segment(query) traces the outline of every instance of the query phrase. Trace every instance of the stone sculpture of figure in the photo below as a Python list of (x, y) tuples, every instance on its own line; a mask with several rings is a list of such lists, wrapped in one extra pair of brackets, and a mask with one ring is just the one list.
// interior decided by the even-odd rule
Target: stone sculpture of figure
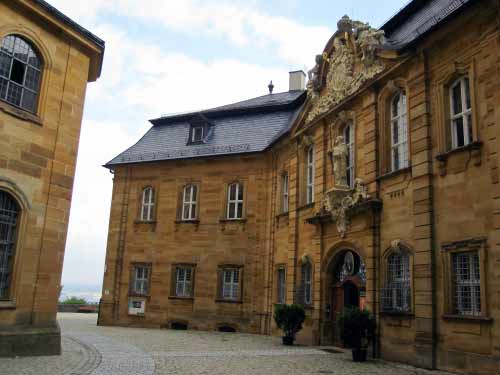
[(356, 22), (356, 27), (355, 36), (356, 42), (362, 52), (362, 60), (366, 66), (371, 65), (375, 60), (375, 55), (376, 51), (381, 45), (384, 34), (384, 30), (376, 30), (370, 27), (369, 24), (365, 24), (360, 22)]
[(320, 55), (316, 55), (315, 61), (315, 65), (312, 69), (308, 71), (308, 88), (312, 90), (314, 92), (318, 92), (321, 90), (321, 86), (322, 82), (321, 81), (320, 72), (321, 66), (323, 62), (323, 55), (319, 54)]
[(347, 164), (348, 150), (347, 146), (344, 141), (344, 136), (338, 136), (335, 143), (332, 154), (333, 160), (333, 165), (334, 183), (336, 187), (348, 188), (347, 179)]

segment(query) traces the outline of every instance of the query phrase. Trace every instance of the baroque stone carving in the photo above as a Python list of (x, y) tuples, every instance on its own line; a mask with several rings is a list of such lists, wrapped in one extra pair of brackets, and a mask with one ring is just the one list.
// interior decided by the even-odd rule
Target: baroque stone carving
[(337, 229), (343, 239), (349, 227), (350, 219), (348, 216), (348, 211), (350, 208), (355, 206), (364, 200), (369, 199), (366, 187), (361, 179), (357, 178), (355, 181), (355, 185), (353, 189), (347, 188), (336, 187), (326, 192), (323, 199), (324, 209), (332, 215), (332, 219), (336, 222)]
[(333, 168), (334, 182), (335, 186), (343, 189), (348, 188), (347, 177), (347, 168), (348, 148), (344, 141), (344, 136), (338, 136), (335, 142), (332, 152), (332, 158)]
[[(333, 44), (333, 51), (330, 56), (323, 56), (317, 55), (316, 65), (310, 72), (310, 78), (314, 80), (308, 84), (308, 93), (314, 102), (306, 120), (309, 121), (322, 114), (359, 89), (363, 83), (372, 78), (384, 70), (384, 65), (375, 53), (382, 47), (384, 33), (371, 27), (367, 24), (357, 21), (353, 21), (345, 15), (338, 23), (338, 30), (334, 37)], [(318, 95), (318, 87), (322, 89), (322, 79), (319, 75), (321, 66), (318, 62), (318, 56), (321, 58), (322, 65), (326, 61), (329, 65), (326, 74), (325, 87), (322, 95)]]
[(321, 90), (322, 86), (322, 80), (320, 75), (321, 69), (324, 59), (323, 60), (323, 55), (319, 54), (321, 55), (316, 55), (315, 61), (315, 65), (312, 69), (308, 71), (308, 82), (307, 87), (310, 92), (315, 94), (320, 92), (319, 91)]

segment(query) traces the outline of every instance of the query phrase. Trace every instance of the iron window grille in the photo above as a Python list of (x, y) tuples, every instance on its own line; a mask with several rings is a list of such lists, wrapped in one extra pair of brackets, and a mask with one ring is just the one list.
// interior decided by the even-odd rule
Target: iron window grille
[(411, 312), (411, 301), (410, 262), (409, 255), (403, 251), (389, 255), (387, 262), (387, 280), (386, 287), (381, 290), (381, 299), (383, 311), (403, 312)]
[(287, 173), (282, 174), (282, 212), (286, 214), (289, 210), (289, 177)]
[(237, 301), (240, 297), (240, 274), (239, 269), (235, 268), (227, 268), (222, 270), (222, 298), (226, 300), (232, 300)]
[(465, 252), (452, 254), (453, 278), (453, 303), (454, 313), (460, 315), (468, 315), (477, 316), (481, 315), (481, 295), (480, 278), (479, 255), (477, 251), (472, 252)]
[(11, 280), (13, 263), (14, 263), (16, 230), (19, 213), (18, 206), (12, 197), (5, 192), (0, 191), (0, 299), (5, 299), (9, 298)]
[(149, 284), (150, 274), (151, 270), (149, 266), (134, 266), (133, 271), (132, 293), (139, 295), (149, 295)]
[(309, 204), (314, 202), (314, 179), (315, 169), (314, 162), (315, 164), (314, 157), (314, 146), (310, 146), (307, 150), (307, 155), (306, 153), (307, 161), (307, 171), (306, 175), (307, 185), (307, 192), (306, 203)]
[(239, 183), (234, 183), (229, 186), (228, 190), (227, 213), (227, 219), (243, 219), (243, 185)]
[(187, 185), (184, 189), (183, 195), (182, 216), (182, 220), (195, 220), (197, 215), (197, 210), (198, 188), (196, 185)]
[(355, 167), (355, 146), (354, 131), (354, 127), (351, 121), (344, 127), (343, 133), (344, 141), (347, 146), (348, 155), (347, 160), (346, 168), (347, 182), (350, 187), (354, 187)]
[(406, 95), (401, 92), (396, 94), (391, 102), (391, 147), (392, 171), (396, 171), (408, 167), (409, 160), (408, 159), (408, 138), (407, 115), (407, 102)]
[(153, 221), (154, 205), (155, 204), (154, 199), (154, 191), (152, 187), (146, 187), (143, 191), (142, 197), (141, 218), (142, 221)]
[(457, 148), (465, 146), (473, 142), (472, 125), (472, 114), (470, 90), (470, 83), (468, 77), (461, 77), (452, 84), (449, 89), (450, 103), (451, 132), (452, 136), (452, 148)]
[(180, 266), (176, 268), (176, 286), (175, 291), (177, 297), (191, 297), (193, 293), (192, 287), (193, 281), (193, 269), (190, 267), (182, 267)]
[(285, 268), (279, 268), (277, 271), (277, 303), (279, 304), (283, 304), (285, 303), (286, 279), (286, 272)]
[(41, 78), (42, 62), (30, 44), (20, 37), (15, 35), (10, 35), (3, 38), (0, 50), (0, 99), (13, 105), (33, 113), (36, 112), (37, 100)]

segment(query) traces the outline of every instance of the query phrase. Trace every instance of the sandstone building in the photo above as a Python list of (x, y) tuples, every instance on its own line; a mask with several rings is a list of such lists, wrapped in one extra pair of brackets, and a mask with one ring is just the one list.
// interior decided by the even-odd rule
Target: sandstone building
[(84, 101), (87, 82), (95, 81), (100, 75), (104, 50), (104, 42), (84, 29), (42, 0), (11, 0), (0, 2), (0, 356), (60, 354), (60, 334), (56, 319), (56, 315), (69, 214)]
[(209, 110), (155, 119), (143, 139), (105, 165), (115, 173), (100, 319), (99, 324), (239, 331), (266, 334), (279, 334), (272, 320), (274, 304), (298, 302), (307, 308), (307, 320), (298, 340), (311, 344), (336, 344), (339, 339), (334, 318), (347, 305), (365, 306), (376, 314), (378, 325), (375, 355), (424, 367), (483, 374), (497, 373), (500, 366), (500, 196), (498, 161), (500, 126), (499, 5), (497, 1), (413, 0), (378, 30), (344, 16), (311, 70), (306, 88), (304, 73), (291, 72), (289, 92), (276, 93)]

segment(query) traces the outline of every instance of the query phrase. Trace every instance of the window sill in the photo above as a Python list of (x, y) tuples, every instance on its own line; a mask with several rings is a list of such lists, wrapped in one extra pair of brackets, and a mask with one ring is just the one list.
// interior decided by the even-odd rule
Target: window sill
[(0, 101), (0, 110), (15, 117), (25, 121), (29, 121), (41, 126), (43, 125), (41, 118), (36, 115), (26, 111), (18, 108), (6, 102), (2, 101)]
[(151, 224), (155, 224), (158, 222), (155, 220), (146, 221), (142, 220), (136, 220), (135, 219), (134, 224), (146, 224), (144, 225)]
[(390, 311), (381, 311), (380, 314), (380, 316), (389, 317), (393, 317), (407, 319), (414, 319), (415, 317), (415, 315), (414, 314), (410, 312)]
[(237, 304), (241, 304), (244, 302), (241, 300), (237, 300), (221, 299), (220, 298), (215, 300), (216, 303), (224, 303)]
[(381, 181), (389, 179), (393, 177), (394, 177), (405, 174), (411, 174), (412, 169), (411, 166), (409, 167), (403, 168), (398, 170), (387, 173), (378, 177), (377, 176), (377, 181)]
[(189, 297), (173, 296), (169, 296), (168, 299), (173, 300), (180, 300), (189, 302), (193, 302), (194, 301), (194, 297)]
[(289, 211), (285, 212), (284, 212), (277, 215), (276, 216), (277, 219), (288, 217), (289, 217)]
[(309, 209), (314, 207), (315, 203), (313, 202), (311, 203), (309, 203), (301, 206), (297, 208), (297, 211), (301, 211)]
[(14, 301), (8, 300), (3, 300), (5, 301), (0, 301), (0, 310), (3, 310), (16, 309), (16, 304)]
[(467, 145), (452, 149), (446, 152), (436, 155), (436, 159), (441, 162), (445, 162), (451, 155), (469, 151), (480, 150), (483, 144), (481, 141), (475, 141)]
[(222, 218), (224, 219), (219, 219), (219, 222), (222, 223), (229, 223), (233, 222), (238, 223), (244, 223), (248, 220), (245, 218), (234, 219)]
[(196, 219), (191, 219), (193, 220), (176, 220), (175, 223), (178, 224), (193, 224), (198, 225), (200, 224), (200, 220)]
[(143, 298), (147, 299), (151, 297), (150, 296), (149, 294), (140, 294), (132, 292), (129, 292), (128, 295), (130, 297), (134, 297)]
[(491, 324), (493, 321), (493, 319), (489, 317), (483, 316), (475, 316), (451, 314), (447, 314), (442, 316), (442, 319), (446, 321), (458, 321), (472, 323), (480, 323)]

